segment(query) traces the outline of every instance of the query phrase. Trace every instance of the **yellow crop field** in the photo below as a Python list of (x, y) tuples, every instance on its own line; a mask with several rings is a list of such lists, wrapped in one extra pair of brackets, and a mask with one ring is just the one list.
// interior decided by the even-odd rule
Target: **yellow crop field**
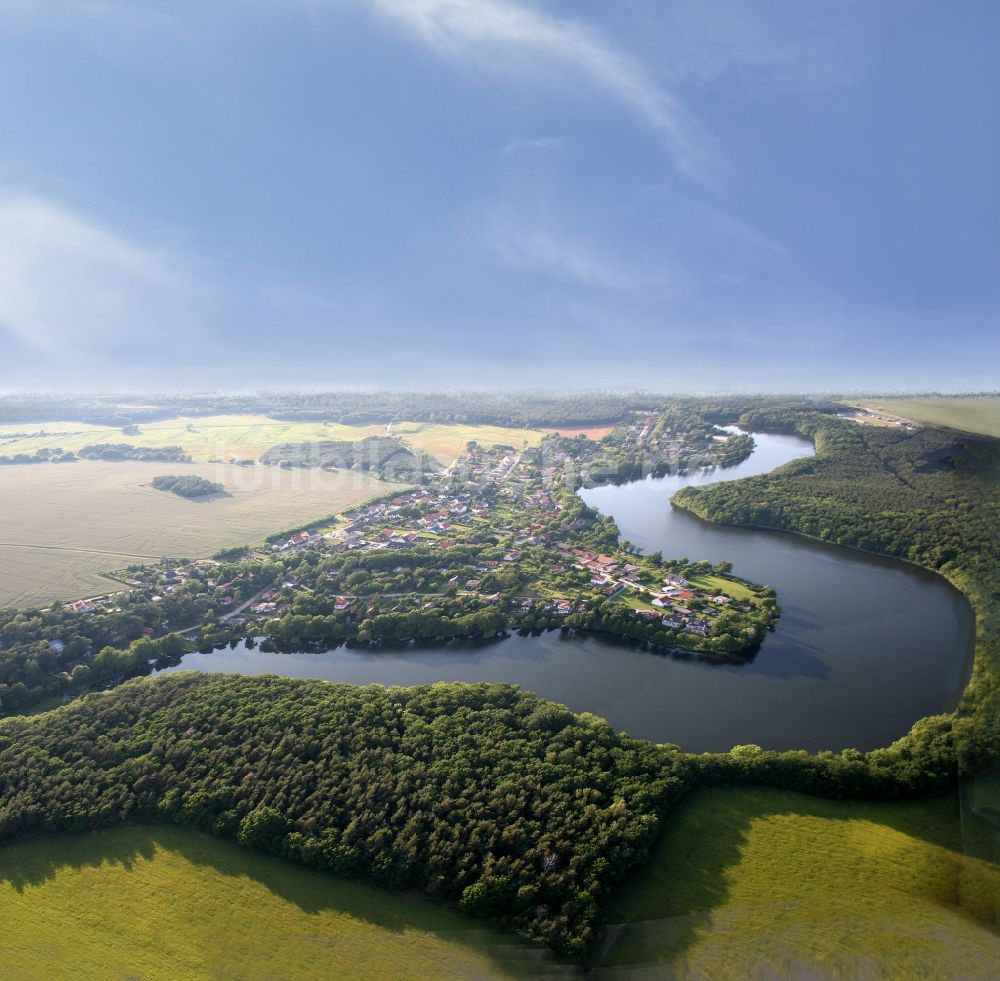
[(245, 850), (232, 843), (190, 830), (170, 827), (131, 827), (10, 845), (0, 850), (0, 972), (6, 981), (141, 978), (145, 981), (197, 981), (201, 979), (327, 979), (331, 978), (498, 979), (560, 970), (548, 956), (453, 910), (352, 883)]
[(401, 422), (392, 424), (391, 434), (398, 437), (411, 446), (419, 449), (432, 456), (443, 464), (448, 465), (463, 452), (468, 441), (476, 441), (485, 446), (508, 445), (520, 450), (526, 445), (530, 447), (538, 446), (546, 433), (538, 430), (485, 425), (436, 424), (411, 422)]
[(616, 897), (608, 914), (613, 927), (601, 966), (617, 968), (608, 977), (638, 975), (741, 981), (810, 977), (834, 978), (949, 979), (992, 981), (1000, 958), (1000, 867), (963, 854), (963, 830), (953, 798), (903, 803), (874, 803), (823, 800), (789, 792), (756, 788), (698, 791), (667, 828), (651, 860), (633, 875)]
[[(181, 446), (197, 463), (211, 460), (256, 459), (270, 447), (283, 442), (305, 442), (323, 440), (360, 440), (366, 436), (385, 434), (385, 425), (353, 426), (315, 422), (287, 422), (256, 415), (218, 415), (203, 417), (184, 417), (149, 423), (140, 423), (138, 434), (125, 434), (118, 428), (69, 422), (24, 423), (0, 426), (0, 455), (31, 453), (40, 448), (60, 448), (74, 452), (87, 445), (98, 443), (123, 443), (148, 447)], [(15, 439), (12, 434), (27, 434)]]
[[(107, 592), (114, 585), (100, 575), (134, 562), (164, 557), (205, 557), (221, 549), (259, 541), (271, 533), (321, 518), (399, 487), (353, 471), (295, 470), (203, 464), (80, 461), (72, 463), (0, 467), (0, 605), (25, 606)], [(225, 485), (226, 495), (191, 500), (151, 488), (152, 478), (164, 474), (195, 474)]]
[(506, 444), (521, 449), (524, 445), (537, 446), (545, 434), (537, 430), (480, 425), (436, 424), (413, 422), (359, 426), (317, 422), (287, 422), (256, 415), (217, 415), (204, 417), (184, 417), (138, 425), (139, 433), (125, 434), (118, 428), (71, 422), (22, 423), (0, 425), (0, 456), (56, 448), (76, 452), (84, 446), (97, 443), (121, 443), (149, 447), (180, 446), (197, 462), (256, 459), (273, 445), (286, 442), (309, 442), (325, 440), (351, 441), (370, 436), (391, 434), (445, 464), (451, 463), (464, 449), (468, 440), (476, 440), (485, 445)]

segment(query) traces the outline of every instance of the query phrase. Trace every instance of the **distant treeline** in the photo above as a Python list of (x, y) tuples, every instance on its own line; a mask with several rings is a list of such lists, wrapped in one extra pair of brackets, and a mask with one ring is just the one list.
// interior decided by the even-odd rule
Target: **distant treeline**
[(0, 397), (0, 422), (13, 423), (56, 419), (75, 420), (120, 428), (142, 422), (182, 416), (242, 413), (262, 414), (289, 421), (323, 421), (347, 424), (385, 423), (406, 420), (437, 423), (488, 424), (515, 426), (581, 426), (618, 423), (632, 410), (685, 406), (712, 421), (733, 421), (743, 412), (758, 405), (793, 404), (812, 407), (814, 411), (831, 411), (832, 402), (800, 397), (781, 398), (758, 396), (689, 399), (646, 393), (579, 392), (548, 395), (532, 392), (473, 391), (421, 392), (377, 391), (373, 392), (306, 392), (204, 395), (181, 394), (157, 396), (102, 395), (65, 397), (45, 395)]
[(97, 444), (85, 446), (78, 451), (78, 456), (83, 459), (113, 461), (164, 462), (191, 462), (191, 457), (179, 446), (150, 447), (136, 446), (124, 443), (116, 444)]
[(78, 458), (75, 453), (58, 448), (40, 448), (32, 454), (22, 453), (0, 456), (0, 465), (12, 465), (46, 463), (73, 462)]

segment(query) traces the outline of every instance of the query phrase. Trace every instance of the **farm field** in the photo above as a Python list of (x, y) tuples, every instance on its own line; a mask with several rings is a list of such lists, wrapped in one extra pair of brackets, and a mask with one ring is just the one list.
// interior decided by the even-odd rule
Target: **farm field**
[(858, 978), (991, 979), (1000, 960), (1000, 868), (963, 854), (962, 826), (953, 799), (888, 804), (822, 800), (784, 791), (755, 788), (698, 791), (669, 825), (651, 859), (620, 890), (609, 913), (609, 922), (624, 924), (612, 930), (600, 964), (599, 977), (619, 977), (655, 964), (656, 975), (700, 979)]
[(520, 451), (527, 444), (531, 447), (539, 445), (545, 434), (541, 430), (509, 428), (500, 426), (483, 425), (436, 424), (412, 422), (401, 422), (392, 424), (391, 434), (432, 456), (444, 465), (448, 465), (463, 452), (468, 442), (474, 440), (485, 446), (509, 445)]
[[(273, 445), (284, 442), (300, 442), (322, 440), (358, 440), (370, 435), (382, 435), (385, 431), (385, 425), (354, 426), (313, 422), (288, 422), (255, 415), (218, 415), (203, 417), (185, 417), (139, 424), (139, 434), (127, 435), (119, 428), (89, 425), (77, 422), (22, 423), (0, 427), (0, 454), (31, 453), (38, 449), (59, 447), (74, 451), (93, 443), (124, 443), (147, 447), (182, 446), (196, 463), (215, 459), (256, 459)], [(47, 435), (16, 439), (4, 439), (12, 433), (36, 433), (43, 430)]]
[(0, 941), (0, 962), (5, 980), (139, 978), (145, 981), (187, 981), (196, 979), (331, 978), (506, 978), (559, 969), (548, 956), (453, 910), (387, 893), (244, 850), (235, 844), (188, 829), (155, 826), (122, 828), (9, 845), (0, 850), (0, 918), (5, 926)]
[[(203, 557), (228, 547), (259, 541), (269, 534), (323, 517), (400, 486), (349, 471), (295, 470), (203, 464), (76, 461), (72, 463), (0, 467), (0, 605), (26, 606), (106, 592), (114, 585), (100, 575), (137, 561), (164, 557)], [(166, 473), (193, 474), (225, 484), (227, 495), (193, 500), (151, 488), (152, 478)]]
[(1000, 397), (961, 399), (890, 399), (874, 402), (853, 403), (889, 415), (917, 422), (996, 437), (1000, 437)]
[(546, 427), (545, 432), (552, 433), (566, 437), (573, 437), (583, 435), (592, 440), (597, 441), (604, 438), (613, 430), (614, 426), (610, 425), (604, 426), (576, 427)]
[(77, 451), (85, 445), (97, 443), (124, 443), (149, 447), (180, 446), (197, 462), (257, 459), (268, 449), (279, 443), (328, 440), (351, 441), (374, 435), (385, 435), (388, 431), (447, 465), (461, 453), (470, 439), (486, 444), (505, 443), (521, 449), (526, 441), (529, 446), (537, 446), (544, 435), (543, 431), (483, 425), (434, 424), (404, 421), (392, 424), (391, 429), (384, 424), (359, 426), (317, 422), (288, 422), (256, 415), (219, 415), (203, 417), (184, 417), (139, 425), (139, 434), (127, 435), (117, 428), (73, 422), (24, 423), (0, 425), (0, 456), (59, 447), (68, 451)]

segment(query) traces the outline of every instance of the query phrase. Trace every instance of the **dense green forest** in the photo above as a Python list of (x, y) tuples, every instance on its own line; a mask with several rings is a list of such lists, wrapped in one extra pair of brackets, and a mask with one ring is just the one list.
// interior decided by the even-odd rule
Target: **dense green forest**
[(963, 590), (973, 603), (977, 617), (977, 648), (974, 675), (960, 711), (951, 723), (961, 763), (970, 772), (1000, 760), (1000, 440), (929, 429), (906, 430), (863, 426), (828, 415), (788, 410), (755, 410), (741, 419), (747, 427), (799, 433), (815, 441), (817, 452), (813, 458), (796, 461), (769, 474), (735, 482), (684, 488), (673, 501), (714, 522), (775, 528), (807, 534), (834, 543), (906, 559), (941, 573)]
[(0, 842), (42, 831), (77, 831), (139, 819), (167, 820), (216, 832), (258, 849), (347, 876), (365, 876), (395, 889), (416, 888), (545, 941), (566, 955), (581, 956), (592, 937), (600, 906), (613, 884), (648, 853), (667, 807), (687, 787), (690, 765), (680, 753), (616, 734), (608, 724), (503, 685), (438, 685), (404, 689), (339, 685), (287, 679), (182, 675), (129, 683), (40, 717), (0, 722)]

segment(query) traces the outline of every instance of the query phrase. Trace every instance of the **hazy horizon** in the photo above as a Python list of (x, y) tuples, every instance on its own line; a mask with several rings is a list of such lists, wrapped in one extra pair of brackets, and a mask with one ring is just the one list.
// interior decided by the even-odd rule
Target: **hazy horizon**
[(631, 0), (614, 6), (592, 0), (151, 0), (143, 4), (0, 1), (0, 390), (149, 391), (397, 388), (631, 390), (666, 392), (965, 392), (996, 389), (1000, 354), (1000, 129), (995, 125), (1000, 11), (986, 0), (951, 7), (927, 0), (817, 3)]

